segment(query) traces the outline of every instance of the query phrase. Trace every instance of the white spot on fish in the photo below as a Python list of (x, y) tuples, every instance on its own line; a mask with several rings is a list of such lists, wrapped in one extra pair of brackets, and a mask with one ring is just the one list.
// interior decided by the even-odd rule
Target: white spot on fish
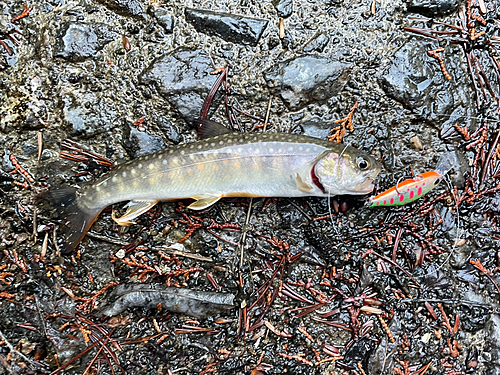
[(177, 157), (175, 157), (172, 159), (172, 163), (177, 164), (179, 162), (179, 158)]
[(95, 186), (95, 190), (98, 191), (102, 190), (101, 189), (99, 186)]
[(269, 151), (270, 153), (274, 153), (274, 149), (272, 148), (270, 148)]
[(219, 143), (219, 145), (223, 145), (224, 143), (225, 142), (221, 140)]
[(213, 141), (210, 145), (211, 147), (215, 147), (215, 143)]
[(241, 153), (243, 151), (242, 147), (238, 147), (237, 150), (238, 153)]
[(160, 160), (163, 158), (163, 154), (159, 154), (158, 156), (158, 160), (159, 158)]
[(146, 161), (149, 160), (149, 156), (146, 156), (142, 159)]
[(175, 151), (172, 149), (171, 149), (169, 150), (169, 154), (171, 154)]
[(161, 162), (165, 165), (168, 164), (168, 160), (164, 159), (166, 160), (164, 160)]
[(112, 178), (112, 182), (116, 183), (118, 179), (116, 178), (118, 177), (114, 176)]
[(132, 169), (131, 172), (132, 175), (136, 175), (137, 171), (134, 169)]
[(183, 151), (182, 149), (180, 152), (181, 155), (184, 155), (185, 153), (184, 149)]
[(142, 163), (139, 163), (138, 166), (139, 169), (142, 169)]
[(128, 172), (124, 171), (123, 170), (122, 175), (124, 178), (127, 177), (127, 173)]
[(201, 150), (203, 146), (200, 144), (197, 146), (197, 149)]
[(157, 166), (153, 163), (152, 163), (148, 165), (148, 167), (151, 171), (152, 170)]
[(192, 143), (189, 147), (190, 149), (194, 149), (194, 145)]

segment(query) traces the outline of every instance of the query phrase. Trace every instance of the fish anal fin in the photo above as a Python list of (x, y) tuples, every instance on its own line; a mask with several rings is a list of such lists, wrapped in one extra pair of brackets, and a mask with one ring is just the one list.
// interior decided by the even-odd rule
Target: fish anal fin
[(146, 212), (151, 208), (159, 202), (156, 199), (151, 201), (130, 201), (126, 206), (126, 211), (124, 215), (118, 218), (117, 218), (114, 210), (112, 213), (112, 218), (118, 225), (123, 226), (129, 226), (136, 223), (133, 220), (145, 212)]
[(197, 195), (190, 198), (195, 199), (195, 202), (194, 202), (188, 206), (189, 209), (194, 210), (202, 210), (208, 208), (222, 198), (222, 196), (210, 195)]
[(310, 185), (303, 181), (299, 174), (297, 172), (296, 177), (297, 188), (301, 191), (306, 192), (313, 190), (313, 186)]
[(206, 119), (200, 119), (197, 121), (198, 125), (198, 136), (200, 140), (234, 132), (232, 130), (217, 122)]

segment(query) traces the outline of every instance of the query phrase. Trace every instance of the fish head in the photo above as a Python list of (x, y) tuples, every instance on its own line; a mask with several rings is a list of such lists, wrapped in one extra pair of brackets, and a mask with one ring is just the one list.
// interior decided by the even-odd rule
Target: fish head
[(313, 171), (315, 176), (325, 191), (332, 195), (347, 194), (356, 195), (369, 194), (374, 188), (374, 179), (379, 173), (381, 169), (379, 162), (369, 155), (365, 154), (360, 151), (350, 147), (346, 147), (339, 155), (338, 152), (327, 152), (318, 158)]

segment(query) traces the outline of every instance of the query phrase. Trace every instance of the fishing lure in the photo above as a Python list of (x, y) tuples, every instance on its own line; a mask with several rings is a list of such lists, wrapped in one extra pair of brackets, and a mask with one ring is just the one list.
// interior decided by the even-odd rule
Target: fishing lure
[(454, 152), (450, 152), (445, 154), (441, 157), (435, 170), (423, 173), (410, 179), (406, 180), (370, 199), (370, 207), (395, 206), (404, 205), (422, 197), (438, 185), (443, 178), (445, 174), (449, 172), (452, 168), (456, 167), (458, 163)]

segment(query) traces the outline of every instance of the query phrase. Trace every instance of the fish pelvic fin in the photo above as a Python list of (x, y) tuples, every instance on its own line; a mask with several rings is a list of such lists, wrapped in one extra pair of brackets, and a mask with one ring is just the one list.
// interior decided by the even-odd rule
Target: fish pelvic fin
[(190, 197), (196, 201), (194, 202), (188, 206), (189, 209), (194, 210), (202, 210), (208, 208), (222, 198), (222, 196), (210, 195), (198, 195)]
[(129, 226), (135, 223), (134, 219), (136, 218), (156, 205), (158, 203), (157, 199), (152, 201), (130, 201), (126, 206), (126, 211), (124, 215), (118, 218), (115, 211), (112, 211), (112, 218), (118, 225), (123, 226)]
[(60, 230), (63, 234), (62, 247), (61, 251), (66, 254), (70, 253), (76, 248), (90, 228), (93, 223), (103, 208), (89, 208), (79, 203), (76, 188), (64, 188), (66, 189), (50, 190), (46, 191), (40, 194), (37, 198), (39, 202), (49, 206), (49, 209), (56, 212), (56, 217), (61, 219)]

